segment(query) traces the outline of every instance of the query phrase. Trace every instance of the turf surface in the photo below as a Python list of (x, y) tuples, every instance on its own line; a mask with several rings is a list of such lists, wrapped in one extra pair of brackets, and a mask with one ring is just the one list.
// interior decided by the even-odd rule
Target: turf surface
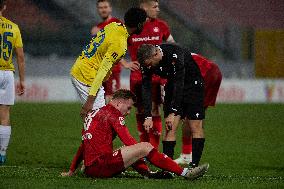
[[(193, 182), (180, 178), (169, 180), (144, 180), (138, 175), (131, 172), (113, 179), (94, 179), (86, 178), (78, 172), (73, 178), (63, 178), (59, 176), (61, 171), (67, 170), (74, 154), (80, 142), (81, 121), (79, 117), (80, 104), (27, 104), (21, 103), (14, 106), (12, 110), (12, 137), (8, 153), (8, 160), (5, 166), (0, 166), (0, 188), (97, 188), (156, 188), (239, 188), (284, 188), (284, 105), (275, 104), (267, 105), (250, 105), (224, 104), (208, 110), (205, 126), (206, 136), (206, 145), (202, 161), (210, 163), (210, 169), (206, 176)], [(134, 112), (127, 119), (127, 124), (134, 136), (138, 137), (135, 128)], [(180, 151), (180, 140), (176, 148), (176, 157)], [(120, 146), (120, 142), (116, 140), (116, 146)]]

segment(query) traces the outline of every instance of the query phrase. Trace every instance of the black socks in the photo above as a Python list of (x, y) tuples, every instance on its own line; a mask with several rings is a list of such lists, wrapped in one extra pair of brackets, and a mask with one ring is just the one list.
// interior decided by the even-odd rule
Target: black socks
[(174, 150), (176, 143), (176, 141), (165, 141), (161, 142), (163, 143), (163, 153), (165, 154), (172, 159), (173, 159), (174, 154)]
[(204, 146), (205, 140), (205, 138), (193, 138), (192, 141), (192, 164), (196, 166), (198, 166), (199, 162), (201, 158)]

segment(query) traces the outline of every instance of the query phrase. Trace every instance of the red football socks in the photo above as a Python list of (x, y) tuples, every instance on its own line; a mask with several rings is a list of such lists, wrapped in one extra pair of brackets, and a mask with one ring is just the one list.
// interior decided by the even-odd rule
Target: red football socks
[(154, 116), (152, 117), (153, 123), (153, 127), (150, 131), (149, 136), (150, 141), (149, 141), (154, 147), (154, 148), (158, 149), (160, 141), (160, 138), (162, 130), (162, 124), (161, 117), (159, 116)]
[(182, 136), (182, 154), (191, 154), (192, 152), (192, 137), (190, 136)]
[(157, 149), (153, 148), (146, 157), (148, 160), (150, 162), (157, 167), (170, 172), (174, 173), (178, 175), (180, 175), (182, 174), (184, 169), (177, 164), (170, 158), (166, 155), (158, 152)]

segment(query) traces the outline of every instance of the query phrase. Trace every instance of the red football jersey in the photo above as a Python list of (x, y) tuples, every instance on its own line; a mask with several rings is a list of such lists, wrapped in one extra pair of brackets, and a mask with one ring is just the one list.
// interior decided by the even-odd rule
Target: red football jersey
[(101, 29), (105, 27), (107, 25), (113, 22), (120, 23), (122, 23), (122, 21), (117, 18), (113, 17), (111, 17), (111, 18), (102, 22), (97, 25), (98, 28)]
[(92, 165), (95, 159), (102, 154), (107, 153), (112, 153), (114, 149), (113, 148), (113, 143), (112, 143), (117, 135), (123, 143), (127, 146), (137, 144), (136, 140), (131, 136), (127, 127), (126, 128), (124, 117), (118, 109), (109, 104), (104, 107), (100, 109), (97, 113), (95, 112), (89, 113), (86, 122), (85, 120), (83, 135), (82, 134), (84, 157), (85, 165), (88, 166)]
[(167, 24), (163, 21), (159, 19), (151, 19), (153, 20), (148, 20), (145, 24), (141, 33), (142, 34), (136, 35), (137, 34), (131, 35), (128, 39), (128, 48), (132, 61), (136, 61), (137, 59), (137, 51), (141, 44), (147, 44), (160, 45), (163, 41), (167, 40), (170, 35), (170, 30)]
[(201, 72), (202, 77), (204, 78), (207, 72), (207, 71), (211, 69), (212, 65), (213, 62), (198, 54), (192, 53), (191, 54), (194, 60), (197, 64), (198, 65)]

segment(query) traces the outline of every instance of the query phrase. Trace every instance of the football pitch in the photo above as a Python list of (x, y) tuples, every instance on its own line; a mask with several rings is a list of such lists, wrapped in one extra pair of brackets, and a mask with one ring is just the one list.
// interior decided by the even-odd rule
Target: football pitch
[[(179, 177), (169, 180), (160, 180), (144, 179), (137, 174), (129, 172), (125, 175), (110, 179), (92, 179), (84, 177), (80, 172), (70, 178), (63, 178), (59, 176), (62, 171), (67, 170), (80, 142), (80, 137), (82, 123), (79, 116), (80, 104), (32, 104), (18, 103), (13, 107), (11, 116), (13, 128), (7, 159), (5, 166), (0, 166), (0, 188), (41, 188), (105, 188), (127, 188), (142, 189), (151, 188), (157, 189), (176, 188), (274, 188), (284, 188), (284, 105), (276, 104), (267, 105), (263, 104), (255, 105), (221, 104), (208, 110), (205, 124), (206, 142), (202, 162), (211, 163), (208, 173), (200, 179), (195, 181), (189, 181)], [(127, 124), (131, 132), (137, 138), (134, 111), (127, 118)], [(180, 151), (180, 140), (178, 140), (175, 150), (176, 158)], [(115, 140), (116, 146), (120, 146), (119, 140)], [(180, 129), (178, 135), (181, 136)]]

